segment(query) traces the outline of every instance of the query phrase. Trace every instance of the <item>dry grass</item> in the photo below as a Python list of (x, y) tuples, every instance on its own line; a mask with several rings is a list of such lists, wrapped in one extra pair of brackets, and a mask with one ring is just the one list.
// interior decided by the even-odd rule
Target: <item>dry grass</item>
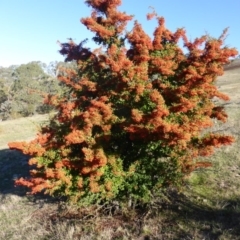
[(229, 116), (229, 121), (225, 124), (216, 124), (211, 131), (234, 134), (236, 142), (231, 146), (217, 150), (215, 155), (209, 159), (213, 162), (213, 168), (208, 170), (194, 172), (180, 194), (173, 190), (169, 191), (165, 198), (157, 200), (146, 208), (131, 209), (124, 207), (118, 210), (109, 204), (103, 207), (96, 206), (88, 208), (79, 208), (75, 206), (70, 206), (58, 199), (53, 199), (42, 196), (31, 197), (25, 195), (25, 189), (14, 186), (14, 179), (19, 177), (28, 175), (27, 157), (15, 151), (9, 151), (6, 147), (8, 141), (27, 140), (34, 138), (39, 125), (46, 120), (48, 116), (40, 116), (4, 122), (0, 122), (0, 227), (0, 239), (53, 240), (90, 239), (161, 239), (166, 240), (170, 239), (229, 240), (240, 239), (240, 151), (239, 146), (240, 137), (240, 69), (234, 68), (218, 79), (219, 89), (231, 96), (231, 101), (225, 105)]
[(11, 141), (28, 141), (34, 138), (36, 133), (39, 129), (40, 125), (47, 121), (49, 117), (48, 115), (38, 115), (30, 117), (16, 119), (14, 120), (4, 121), (0, 122), (0, 150), (3, 149), (8, 148), (7, 143)]

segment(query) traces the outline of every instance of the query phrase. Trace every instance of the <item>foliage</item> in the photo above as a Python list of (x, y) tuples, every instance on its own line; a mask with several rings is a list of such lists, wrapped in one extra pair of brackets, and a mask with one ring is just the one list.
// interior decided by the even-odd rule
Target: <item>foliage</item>
[[(83, 47), (85, 40), (78, 45), (71, 40), (61, 45), (60, 53), (66, 56), (66, 61), (77, 61), (77, 69), (63, 69), (58, 79), (68, 87), (69, 91), (66, 96), (51, 95), (46, 98), (45, 102), (55, 107), (57, 113), (46, 127), (42, 128), (37, 138), (29, 143), (23, 142), (8, 143), (11, 149), (18, 149), (31, 156), (29, 164), (35, 166), (29, 179), (18, 179), (16, 183), (30, 188), (32, 194), (42, 191), (54, 195), (66, 196), (72, 201), (90, 204), (98, 201), (114, 199), (122, 200), (131, 198), (143, 201), (149, 201), (153, 195), (170, 185), (181, 186), (185, 177), (199, 167), (209, 167), (212, 163), (199, 161), (203, 157), (211, 155), (216, 147), (230, 144), (234, 141), (233, 137), (212, 133), (203, 134), (203, 130), (212, 126), (215, 119), (225, 122), (228, 116), (222, 107), (215, 105), (212, 100), (215, 97), (225, 100), (230, 99), (218, 90), (214, 84), (217, 77), (223, 74), (223, 65), (229, 62), (229, 58), (237, 54), (237, 50), (222, 46), (226, 31), (217, 39), (202, 36), (191, 42), (187, 39), (184, 28), (173, 33), (166, 28), (164, 18), (157, 16), (155, 12), (148, 14), (148, 19), (155, 18), (158, 23), (152, 39), (145, 33), (140, 24), (136, 21), (131, 32), (125, 32), (126, 25), (133, 17), (117, 10), (121, 0), (89, 0), (85, 2), (93, 9), (92, 16), (80, 19), (82, 23), (95, 34), (93, 40), (103, 47), (93, 51)], [(178, 44), (181, 38), (188, 53), (184, 53)]]
[(39, 65), (35, 61), (30, 63), (21, 65), (13, 72), (13, 76), (15, 79), (11, 89), (13, 102), (12, 109), (15, 115), (26, 116), (33, 115), (36, 111), (37, 105), (40, 105), (42, 103), (43, 99), (41, 95), (41, 82), (47, 79), (48, 77), (43, 71)]
[(49, 112), (53, 108), (47, 104), (43, 104), (43, 98), (45, 94), (55, 94), (63, 92), (64, 88), (60, 85), (58, 80), (54, 77), (47, 74), (43, 71), (44, 67), (47, 68), (45, 63), (45, 65), (40, 62), (30, 62), (30, 63), (17, 66), (13, 68), (10, 67), (1, 69), (0, 74), (2, 78), (0, 85), (0, 117), (5, 120), (12, 118), (25, 117), (36, 113), (40, 114)]
[(7, 100), (7, 92), (6, 88), (4, 84), (4, 81), (0, 79), (0, 104), (5, 101)]

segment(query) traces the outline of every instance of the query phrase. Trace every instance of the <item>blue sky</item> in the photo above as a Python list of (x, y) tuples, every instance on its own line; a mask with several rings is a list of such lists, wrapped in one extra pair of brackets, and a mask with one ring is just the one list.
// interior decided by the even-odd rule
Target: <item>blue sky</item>
[[(65, 58), (58, 53), (59, 47), (57, 40), (61, 42), (66, 42), (69, 37), (73, 38), (77, 43), (86, 38), (90, 39), (85, 46), (91, 47), (95, 46), (91, 43), (92, 34), (80, 23), (80, 18), (89, 16), (91, 10), (85, 4), (83, 0), (0, 0), (0, 21), (1, 25), (0, 46), (0, 66), (6, 67), (11, 65), (27, 63), (31, 61), (41, 61), (46, 63), (57, 60), (62, 62)], [(129, 14), (133, 14), (137, 20), (141, 23), (146, 32), (151, 36), (156, 26), (156, 21), (146, 21), (146, 13), (150, 12), (149, 6), (153, 6), (158, 14), (165, 18), (167, 28), (174, 32), (178, 28), (184, 27), (186, 29), (188, 38), (192, 40), (207, 33), (214, 37), (219, 37), (225, 27), (229, 27), (228, 35), (225, 44), (230, 47), (236, 47), (240, 52), (240, 32), (239, 28), (240, 16), (239, 12), (240, 8), (240, 1), (236, 0), (167, 0), (122, 0), (121, 11), (125, 11)]]

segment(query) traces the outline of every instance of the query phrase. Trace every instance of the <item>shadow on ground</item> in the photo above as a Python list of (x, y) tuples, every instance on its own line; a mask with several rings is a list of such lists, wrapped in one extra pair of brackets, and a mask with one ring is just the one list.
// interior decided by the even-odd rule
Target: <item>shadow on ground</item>
[[(224, 199), (225, 205), (226, 206), (221, 209), (207, 206), (207, 204), (194, 202), (187, 198), (187, 197), (183, 195), (181, 196), (175, 196), (172, 204), (165, 207), (168, 208), (170, 224), (174, 226), (178, 225), (180, 227), (178, 230), (179, 234), (177, 239), (204, 239), (208, 240), (229, 239), (233, 239), (237, 240), (240, 239), (240, 198), (234, 200)], [(229, 238), (225, 238), (228, 236)]]
[(19, 178), (21, 177), (25, 177), (29, 176), (29, 173), (30, 167), (28, 164), (29, 157), (25, 155), (18, 151), (14, 150), (6, 149), (2, 149), (4, 150), (0, 150), (0, 194), (9, 194), (24, 195), (26, 189), (19, 187), (15, 187), (14, 184), (14, 180)]
[[(156, 238), (156, 232), (153, 236), (150, 232), (148, 239), (168, 239), (168, 233), (173, 231), (175, 237), (170, 239), (206, 239), (212, 240), (223, 239), (228, 239), (224, 236), (228, 236), (232, 239), (240, 239), (240, 198), (234, 200), (223, 199), (226, 204), (222, 209), (210, 207), (203, 203), (199, 203), (188, 198), (184, 195), (179, 195), (173, 192), (169, 196), (171, 203), (162, 202), (155, 205), (156, 208), (149, 207), (141, 209), (137, 219), (122, 218), (120, 225), (124, 227), (137, 225), (138, 231), (143, 232), (144, 231), (143, 227), (148, 221), (150, 222), (154, 219), (161, 219), (153, 224), (160, 224), (156, 227), (158, 236), (167, 236), (162, 238)], [(0, 150), (0, 195), (5, 196), (3, 195), (11, 194), (21, 196), (25, 196), (28, 189), (21, 187), (14, 187), (14, 180), (17, 178), (29, 176), (29, 172), (30, 168), (28, 164), (29, 157), (16, 150), (3, 149), (5, 150)], [(64, 217), (55, 213), (55, 220), (64, 221), (69, 220), (75, 222), (78, 214), (69, 214)], [(121, 219), (119, 213), (111, 215), (114, 219)], [(36, 196), (43, 199), (50, 198), (45, 196)], [(104, 215), (103, 219), (107, 217)]]
[[(28, 164), (28, 160), (31, 158), (27, 155), (25, 155), (21, 152), (16, 150), (5, 149), (1, 149), (3, 150), (0, 150), (0, 195), (2, 196), (10, 194), (20, 196), (26, 196), (29, 189), (25, 187), (21, 186), (15, 186), (15, 180), (21, 178), (29, 177), (29, 172), (33, 167), (29, 165)], [(41, 199), (47, 202), (57, 201), (58, 199), (42, 194), (37, 194), (35, 195), (30, 197), (32, 201), (37, 201), (35, 200)]]
[[(21, 178), (29, 177), (29, 171), (34, 168), (28, 164), (28, 160), (31, 158), (27, 155), (25, 155), (21, 152), (16, 150), (5, 149), (1, 149), (3, 150), (0, 150), (0, 195), (11, 194), (17, 195), (20, 196), (25, 196), (28, 190), (26, 187), (16, 186), (15, 185), (15, 180)], [(38, 199), (41, 198), (48, 200), (53, 199), (50, 197), (43, 194), (37, 194), (33, 197)]]

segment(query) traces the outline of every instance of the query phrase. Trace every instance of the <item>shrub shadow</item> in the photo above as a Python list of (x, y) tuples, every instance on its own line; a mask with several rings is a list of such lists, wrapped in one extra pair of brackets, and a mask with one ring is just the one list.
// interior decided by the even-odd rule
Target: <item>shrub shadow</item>
[(185, 196), (181, 195), (173, 198), (173, 202), (168, 206), (164, 206), (169, 209), (171, 213), (169, 216), (172, 216), (172, 224), (177, 225), (181, 225), (183, 222), (185, 227), (179, 231), (178, 239), (201, 239), (212, 240), (225, 239), (226, 235), (234, 239), (240, 239), (240, 198), (234, 200), (224, 199), (225, 207), (221, 208), (213, 207), (208, 206), (207, 203), (200, 202), (200, 203), (191, 200)]
[(21, 195), (19, 196), (25, 195), (25, 191), (26, 189), (19, 187), (15, 187), (14, 184), (14, 180), (19, 178), (21, 177), (25, 177), (29, 176), (29, 173), (30, 167), (28, 164), (29, 156), (23, 154), (19, 151), (7, 149), (2, 149), (4, 150), (0, 150), (0, 194), (12, 194)]
[[(10, 194), (20, 196), (27, 196), (28, 188), (21, 186), (16, 186), (15, 184), (15, 180), (21, 178), (21, 177), (25, 178), (30, 176), (29, 172), (33, 167), (28, 164), (28, 159), (29, 161), (30, 157), (31, 156), (25, 155), (20, 151), (7, 149), (4, 149), (0, 150), (0, 195), (4, 196)], [(57, 199), (40, 193), (33, 196), (32, 195), (28, 195), (31, 200), (35, 202), (35, 201), (40, 200), (44, 200), (44, 202), (51, 202), (59, 200)]]

